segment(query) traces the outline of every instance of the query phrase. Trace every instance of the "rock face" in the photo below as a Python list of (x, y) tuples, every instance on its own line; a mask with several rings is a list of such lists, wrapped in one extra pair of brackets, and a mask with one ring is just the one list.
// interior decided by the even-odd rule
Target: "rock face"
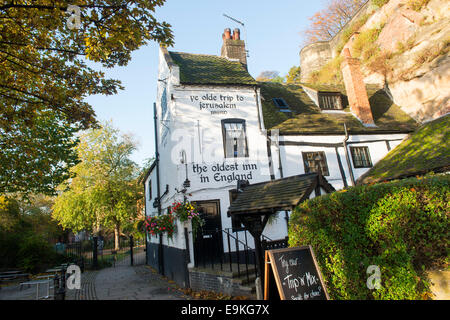
[(433, 270), (427, 272), (427, 274), (432, 283), (431, 290), (434, 296), (432, 298), (436, 300), (450, 300), (450, 270)]
[(421, 70), (417, 70), (414, 77), (410, 80), (406, 81), (399, 80), (389, 85), (390, 91), (396, 104), (402, 107), (404, 111), (420, 122), (430, 121), (450, 112), (450, 58), (448, 54), (446, 56), (436, 59), (435, 64), (424, 66)]
[[(450, 58), (449, 54), (450, 36), (450, 2), (446, 0), (431, 0), (425, 5), (419, 8), (413, 8), (408, 0), (390, 0), (387, 4), (375, 10), (369, 6), (363, 7), (362, 12), (372, 14), (358, 31), (362, 32), (372, 28), (382, 28), (376, 41), (379, 48), (384, 52), (390, 53), (392, 58), (387, 61), (389, 72), (383, 72), (367, 68), (362, 63), (362, 69), (365, 83), (376, 83), (384, 86), (388, 89), (393, 101), (412, 117), (420, 122), (429, 121), (450, 112)], [(310, 45), (302, 49), (301, 53), (302, 81), (306, 81), (310, 73), (318, 70), (337, 54), (336, 49), (338, 45), (336, 39), (342, 37), (343, 30), (329, 42), (322, 42)], [(351, 48), (358, 34), (352, 36), (343, 48)], [(362, 13), (358, 13), (349, 24), (356, 20)]]

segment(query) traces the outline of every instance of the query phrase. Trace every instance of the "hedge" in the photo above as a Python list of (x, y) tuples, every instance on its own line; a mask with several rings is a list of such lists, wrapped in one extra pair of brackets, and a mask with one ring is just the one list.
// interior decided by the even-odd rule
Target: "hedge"
[[(439, 267), (448, 268), (450, 248), (449, 243), (450, 225), (449, 221), (450, 175), (421, 177), (383, 183), (359, 186), (325, 195), (306, 201), (295, 208), (291, 217), (289, 232), (289, 246), (294, 247), (308, 244), (312, 246), (324, 277), (331, 299), (431, 299), (430, 284), (425, 271)], [(371, 265), (379, 266), (381, 273), (381, 289), (369, 289), (367, 283), (369, 276), (366, 269)]]

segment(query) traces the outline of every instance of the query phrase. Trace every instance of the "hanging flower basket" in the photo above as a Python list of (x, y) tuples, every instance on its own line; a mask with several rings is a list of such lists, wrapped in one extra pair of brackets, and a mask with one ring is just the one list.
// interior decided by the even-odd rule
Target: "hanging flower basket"
[(200, 218), (200, 214), (194, 204), (187, 202), (173, 202), (170, 213), (173, 214), (182, 222), (187, 222), (191, 221), (192, 225), (192, 229), (194, 240), (196, 237), (198, 229), (202, 227), (205, 223), (204, 219)]
[(147, 217), (145, 222), (145, 226), (150, 235), (159, 235), (167, 233), (168, 238), (172, 238), (175, 231), (175, 222), (174, 224), (175, 216), (172, 214), (168, 214), (164, 215), (156, 216), (151, 216)]

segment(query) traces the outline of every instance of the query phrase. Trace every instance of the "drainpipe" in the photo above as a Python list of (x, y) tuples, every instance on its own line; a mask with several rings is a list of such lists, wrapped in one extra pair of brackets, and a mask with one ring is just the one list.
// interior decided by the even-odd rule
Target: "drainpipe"
[(277, 147), (278, 151), (278, 160), (279, 168), (280, 178), (283, 178), (283, 171), (281, 157), (280, 147), (279, 143)]
[(351, 163), (349, 157), (347, 146), (347, 142), (349, 138), (345, 122), (344, 125), (345, 137), (343, 141), (343, 146), (344, 148), (346, 161), (348, 166), (351, 180), (352, 186), (355, 186), (355, 181), (352, 169)]
[[(158, 140), (157, 114), (156, 108), (156, 104), (155, 102), (153, 106), (154, 108), (154, 127), (155, 133), (154, 131), (155, 141), (155, 155), (156, 167), (157, 185), (157, 189), (158, 209), (158, 215), (161, 215), (160, 189), (159, 161)], [(158, 262), (159, 266), (159, 272), (160, 274), (164, 274), (163, 252), (162, 235), (160, 235), (159, 238)]]
[(257, 110), (258, 120), (259, 129), (261, 130), (262, 129), (261, 120), (260, 110), (259, 97), (257, 89), (257, 86), (254, 86), (255, 97), (256, 101)]
[(269, 136), (269, 132), (271, 131), (266, 131), (266, 140), (267, 154), (269, 162), (269, 167), (270, 179), (274, 181), (275, 177), (273, 167), (273, 163), (271, 149), (271, 140)]
[[(145, 220), (147, 217), (147, 210), (146, 212), (147, 207), (146, 202), (147, 204), (146, 193), (146, 184), (144, 179), (143, 183), (144, 187), (144, 214)], [(147, 234), (147, 230), (145, 233), (145, 264), (148, 265), (148, 247)]]

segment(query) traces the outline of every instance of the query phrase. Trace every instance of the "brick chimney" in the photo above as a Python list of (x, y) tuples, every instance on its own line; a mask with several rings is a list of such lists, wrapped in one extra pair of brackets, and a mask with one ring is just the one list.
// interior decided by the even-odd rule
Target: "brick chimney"
[(363, 81), (363, 77), (360, 68), (360, 64), (358, 59), (352, 58), (349, 49), (345, 48), (343, 51), (344, 60), (341, 64), (341, 69), (346, 90), (351, 111), (365, 126), (375, 126), (373, 116), (371, 110), (365, 85)]
[(230, 28), (226, 28), (222, 36), (223, 40), (223, 44), (221, 50), (221, 56), (230, 59), (236, 59), (240, 61), (243, 66), (247, 69), (247, 63), (245, 45), (244, 41), (240, 39), (240, 31), (237, 27), (233, 31), (233, 35)]

